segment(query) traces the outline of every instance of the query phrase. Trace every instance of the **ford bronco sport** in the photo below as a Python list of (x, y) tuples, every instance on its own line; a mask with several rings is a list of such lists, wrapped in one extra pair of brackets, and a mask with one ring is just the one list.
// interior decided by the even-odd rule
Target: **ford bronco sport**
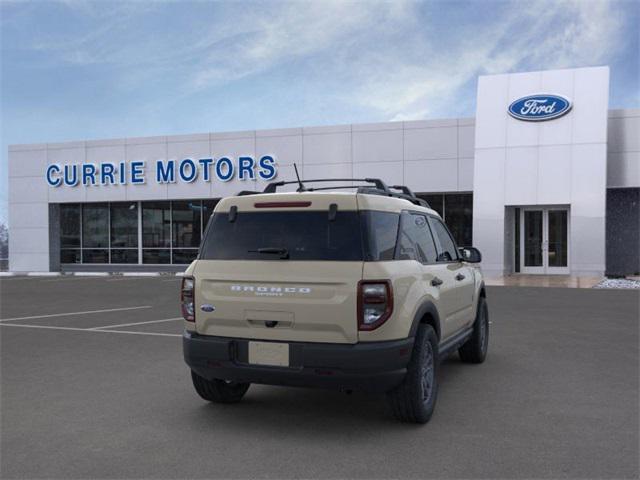
[[(189, 365), (196, 392), (207, 401), (227, 403), (239, 402), (252, 383), (278, 385), (323, 387), (386, 393), (394, 416), (403, 421), (425, 423), (430, 419), (436, 403), (440, 360), (457, 350), (463, 362), (480, 363), (486, 358), (488, 342), (488, 313), (485, 290), (480, 269), (480, 254), (475, 248), (459, 248), (437, 213), (405, 187), (390, 187), (378, 179), (346, 179), (347, 185), (313, 188), (306, 185), (324, 180), (270, 183), (262, 193), (246, 192), (219, 201), (208, 223), (198, 257), (187, 269), (182, 280), (181, 303), (185, 324), (183, 342), (185, 362)], [(296, 192), (277, 192), (277, 187), (300, 182)]]

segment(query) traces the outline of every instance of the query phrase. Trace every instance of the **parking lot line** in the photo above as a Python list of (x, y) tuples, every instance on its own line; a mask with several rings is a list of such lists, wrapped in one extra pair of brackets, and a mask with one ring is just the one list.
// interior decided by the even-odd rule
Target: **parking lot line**
[(116, 278), (111, 278), (104, 281), (109, 282), (118, 282), (127, 281), (144, 280), (148, 280), (149, 277), (118, 277)]
[(112, 325), (108, 325), (97, 327), (88, 328), (90, 330), (99, 330), (113, 328), (133, 326), (140, 325), (156, 323), (172, 321), (183, 320), (183, 317), (177, 317), (173, 318), (155, 320), (138, 322), (122, 324)]
[(120, 311), (134, 310), (152, 308), (151, 306), (137, 306), (135, 307), (125, 307), (119, 308), (107, 309), (88, 311), (76, 312), (62, 313), (41, 315), (33, 316), (17, 317), (0, 319), (0, 322), (8, 321), (36, 319), (53, 317), (68, 316), (100, 313)]
[[(36, 277), (22, 276), (12, 276), (10, 277), (0, 277), (0, 282), (15, 282), (19, 281), (38, 280), (42, 280)], [(52, 280), (47, 280), (50, 281)]]
[(82, 281), (89, 280), (104, 280), (105, 277), (97, 276), (90, 276), (86, 277), (76, 276), (62, 276), (52, 279), (47, 279), (41, 280), (43, 283), (64, 282)]
[(83, 328), (71, 327), (46, 326), (40, 325), (12, 324), (0, 324), (1, 327), (10, 327), (29, 328), (42, 329), (55, 330), (78, 331), (88, 332), (113, 333), (139, 335), (161, 336), (174, 337), (181, 337), (181, 334), (175, 334), (152, 332), (129, 331), (113, 330), (109, 330), (105, 329), (101, 330)]

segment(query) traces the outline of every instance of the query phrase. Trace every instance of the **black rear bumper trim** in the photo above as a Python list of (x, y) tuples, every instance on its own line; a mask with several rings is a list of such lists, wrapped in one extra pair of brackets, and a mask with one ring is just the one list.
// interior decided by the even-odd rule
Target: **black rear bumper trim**
[(184, 358), (189, 367), (200, 376), (210, 379), (214, 378), (259, 384), (301, 386), (381, 392), (387, 391), (398, 385), (406, 375), (406, 367), (410, 359), (414, 341), (412, 337), (406, 339), (381, 342), (363, 342), (356, 344), (330, 344), (322, 343), (288, 342), (290, 367), (276, 367), (248, 364), (248, 345), (251, 339), (243, 339), (202, 335), (192, 332), (185, 331), (183, 335)]

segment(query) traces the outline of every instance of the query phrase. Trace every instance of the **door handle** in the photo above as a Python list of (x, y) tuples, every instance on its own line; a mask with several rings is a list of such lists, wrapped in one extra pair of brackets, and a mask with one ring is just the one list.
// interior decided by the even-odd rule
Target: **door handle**
[(464, 274), (458, 273), (460, 274), (457, 274), (455, 278), (457, 281), (461, 281), (465, 279), (466, 278)]
[(443, 283), (443, 281), (437, 277), (434, 277), (431, 282), (431, 285), (436, 287), (442, 285)]

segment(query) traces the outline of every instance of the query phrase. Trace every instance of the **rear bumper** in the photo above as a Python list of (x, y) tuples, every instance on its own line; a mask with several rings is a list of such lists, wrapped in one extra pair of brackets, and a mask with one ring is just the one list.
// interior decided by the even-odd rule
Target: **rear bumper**
[(189, 367), (200, 376), (210, 379), (214, 378), (262, 384), (331, 388), (335, 389), (380, 392), (388, 391), (398, 385), (404, 378), (413, 346), (413, 338), (384, 342), (372, 342), (353, 344), (337, 344), (289, 342), (289, 367), (277, 367), (254, 365), (248, 363), (248, 344), (250, 340), (200, 335), (196, 333), (185, 331), (183, 335), (184, 358)]

